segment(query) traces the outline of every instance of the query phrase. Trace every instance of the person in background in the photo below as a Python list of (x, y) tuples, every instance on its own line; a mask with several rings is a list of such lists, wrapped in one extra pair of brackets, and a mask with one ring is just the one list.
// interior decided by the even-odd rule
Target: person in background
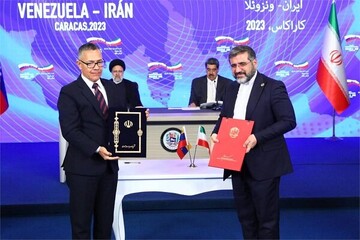
[(124, 61), (119, 59), (115, 59), (110, 62), (109, 67), (109, 71), (110, 71), (112, 75), (112, 79), (111, 80), (116, 84), (116, 88), (118, 93), (117, 96), (119, 97), (123, 97), (126, 102), (127, 102), (128, 108), (142, 107), (143, 105), (141, 101), (138, 88), (138, 84), (137, 83), (124, 78), (124, 73), (126, 69), (126, 66)]
[(231, 118), (255, 121), (252, 133), (240, 147), (247, 148), (241, 172), (224, 170), (224, 180), (231, 176), (234, 199), (244, 239), (279, 239), (279, 221), (280, 217), (279, 202), (279, 194), (280, 176), (293, 172), (293, 168), (284, 135), (296, 127), (296, 120), (294, 110), (283, 82), (272, 79), (257, 71), (258, 63), (254, 50), (248, 46), (236, 46), (229, 52), (229, 61), (233, 75), (236, 80), (228, 86), (224, 98), (223, 107), (211, 136), (211, 150), (218, 141), (217, 135), (222, 118)]
[[(124, 102), (124, 100), (127, 104), (126, 109), (135, 108), (140, 108), (144, 106), (141, 101), (137, 83), (124, 78), (124, 73), (126, 69), (126, 66), (124, 61), (120, 59), (115, 59), (110, 62), (109, 66), (109, 70), (112, 75), (112, 80), (115, 85), (115, 88), (117, 92), (116, 97), (118, 99), (120, 99), (116, 101)], [(148, 118), (150, 113), (149, 109), (145, 110), (146, 118)]]
[(219, 69), (219, 61), (215, 58), (209, 58), (205, 63), (206, 75), (201, 77), (196, 78), (192, 80), (190, 97), (189, 100), (189, 107), (199, 107), (203, 103), (209, 103), (214, 102), (223, 101), (226, 86), (233, 81), (229, 79), (218, 75)]
[(76, 80), (61, 88), (57, 105), (59, 112), (59, 120), (62, 134), (69, 144), (64, 161), (62, 166), (66, 175), (66, 180), (70, 193), (70, 216), (73, 239), (111, 239), (115, 197), (118, 179), (118, 157), (113, 157), (108, 150), (108, 136), (107, 113), (108, 108), (113, 106), (115, 93), (112, 82), (101, 78), (102, 72), (105, 65), (100, 49), (94, 43), (86, 43), (78, 49), (78, 58), (76, 63), (80, 71), (80, 75)]

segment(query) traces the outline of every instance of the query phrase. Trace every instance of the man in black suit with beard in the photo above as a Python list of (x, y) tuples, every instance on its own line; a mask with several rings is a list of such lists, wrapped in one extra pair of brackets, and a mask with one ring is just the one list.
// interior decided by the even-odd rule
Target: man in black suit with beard
[(244, 239), (279, 239), (279, 220), (280, 216), (279, 203), (279, 193), (280, 177), (293, 171), (286, 142), (283, 135), (296, 127), (296, 120), (294, 110), (283, 82), (272, 79), (262, 74), (257, 70), (258, 64), (254, 50), (248, 46), (236, 46), (229, 52), (229, 61), (235, 81), (227, 87), (222, 110), (211, 137), (211, 148), (218, 142), (217, 135), (222, 118), (231, 118), (255, 121), (252, 133), (240, 147), (247, 148), (241, 172), (224, 170), (224, 180), (231, 175), (234, 199), (243, 234)]
[(110, 62), (109, 67), (109, 71), (110, 71), (112, 75), (112, 79), (111, 80), (115, 83), (115, 87), (117, 90), (117, 97), (119, 98), (123, 98), (122, 101), (126, 101), (129, 108), (142, 107), (143, 105), (141, 101), (137, 83), (124, 78), (124, 73), (126, 69), (126, 66), (124, 61), (120, 59), (115, 59)]
[(225, 88), (233, 81), (229, 79), (218, 75), (219, 69), (219, 61), (215, 58), (209, 58), (205, 63), (206, 75), (198, 78), (193, 79), (191, 87), (191, 91), (189, 101), (189, 107), (199, 107), (203, 103), (208, 103), (222, 101), (224, 96)]
[[(114, 206), (118, 177), (118, 157), (113, 157), (108, 150), (108, 140), (107, 109), (115, 105), (113, 84), (107, 80), (101, 79), (102, 71), (105, 64), (100, 49), (92, 43), (87, 43), (79, 47), (77, 65), (81, 72), (79, 78), (61, 89), (58, 101), (59, 119), (62, 134), (69, 144), (64, 161), (62, 166), (66, 175), (66, 180), (70, 193), (70, 215), (73, 239), (111, 239)], [(126, 106), (126, 102), (121, 105)]]
[[(122, 103), (126, 102), (126, 109), (122, 109), (125, 111), (132, 108), (142, 108), (143, 106), (141, 101), (138, 87), (137, 83), (124, 78), (124, 73), (126, 69), (126, 66), (124, 61), (120, 59), (115, 59), (110, 62), (109, 67), (109, 71), (111, 72), (112, 76), (111, 82), (113, 82), (115, 91), (116, 92), (114, 101), (121, 104), (116, 106), (118, 110), (122, 108)], [(146, 118), (148, 118), (150, 114), (150, 110), (146, 108), (145, 113)]]

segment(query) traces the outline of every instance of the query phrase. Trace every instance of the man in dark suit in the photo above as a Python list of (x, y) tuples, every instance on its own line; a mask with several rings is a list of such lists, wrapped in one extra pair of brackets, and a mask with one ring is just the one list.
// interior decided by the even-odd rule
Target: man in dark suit
[(142, 107), (143, 105), (141, 101), (138, 88), (138, 84), (137, 83), (124, 78), (124, 73), (126, 69), (126, 66), (124, 61), (120, 59), (115, 59), (110, 62), (109, 67), (109, 71), (110, 71), (112, 75), (112, 79), (111, 80), (115, 83), (115, 87), (117, 90), (116, 98), (125, 98), (120, 102), (125, 101), (126, 101), (128, 105), (128, 108)]
[[(120, 103), (126, 102), (126, 110), (133, 108), (142, 108), (143, 106), (141, 101), (137, 83), (124, 78), (124, 73), (126, 69), (126, 66), (124, 61), (120, 59), (115, 59), (110, 62), (109, 66), (109, 70), (113, 76), (111, 80), (115, 85), (113, 86), (116, 93), (115, 96), (115, 102)], [(150, 114), (149, 108), (144, 111), (147, 119)], [(116, 105), (114, 106), (118, 109), (123, 108), (122, 106)]]
[(226, 86), (232, 82), (232, 80), (218, 75), (219, 67), (219, 61), (215, 58), (209, 58), (205, 63), (206, 75), (198, 78), (193, 79), (191, 87), (191, 91), (189, 101), (189, 107), (199, 107), (203, 103), (207, 103), (214, 102), (223, 101), (224, 94)]
[[(93, 228), (92, 230), (94, 239), (111, 239), (114, 206), (116, 190), (118, 178), (118, 157), (112, 157), (112, 154), (107, 150), (108, 146), (108, 128), (106, 122), (106, 115), (108, 108), (114, 105), (114, 92), (111, 81), (101, 79), (104, 62), (100, 49), (95, 45), (91, 43), (87, 43), (79, 47), (77, 65), (81, 72), (78, 79), (67, 85), (62, 88), (58, 100), (59, 120), (62, 134), (69, 144), (63, 164), (66, 176), (66, 180), (70, 193), (70, 214), (73, 239), (91, 239), (91, 222), (93, 222)], [(98, 100), (101, 99), (101, 106)]]
[(232, 179), (233, 193), (239, 220), (240, 220), (244, 239), (279, 239), (279, 191), (280, 177), (293, 171), (286, 142), (283, 135), (296, 127), (295, 113), (284, 83), (270, 78), (257, 71), (258, 64), (254, 50), (247, 46), (237, 46), (230, 51), (229, 60), (233, 74), (236, 80), (227, 87), (223, 107), (211, 137), (212, 146), (218, 142), (217, 135), (222, 118), (232, 118), (250, 120), (254, 121), (254, 126), (251, 134), (241, 147), (247, 148), (243, 165), (240, 172), (227, 170), (224, 171), (224, 180), (231, 175)]

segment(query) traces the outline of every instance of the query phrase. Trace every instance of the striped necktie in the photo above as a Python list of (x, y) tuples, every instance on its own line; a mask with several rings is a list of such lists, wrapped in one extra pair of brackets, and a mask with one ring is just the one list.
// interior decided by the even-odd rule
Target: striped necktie
[(95, 96), (98, 101), (100, 105), (100, 109), (103, 114), (104, 118), (106, 119), (108, 116), (108, 107), (106, 103), (103, 95), (100, 90), (99, 91), (98, 84), (96, 83), (94, 83), (92, 87), (93, 88), (95, 92)]

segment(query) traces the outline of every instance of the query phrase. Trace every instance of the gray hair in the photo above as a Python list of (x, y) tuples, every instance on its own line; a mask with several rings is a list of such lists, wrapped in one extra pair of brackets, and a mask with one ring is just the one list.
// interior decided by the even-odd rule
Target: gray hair
[(100, 49), (96, 44), (89, 42), (90, 43), (86, 43), (80, 46), (78, 50), (78, 57), (80, 57), (84, 51), (93, 50), (100, 50)]

